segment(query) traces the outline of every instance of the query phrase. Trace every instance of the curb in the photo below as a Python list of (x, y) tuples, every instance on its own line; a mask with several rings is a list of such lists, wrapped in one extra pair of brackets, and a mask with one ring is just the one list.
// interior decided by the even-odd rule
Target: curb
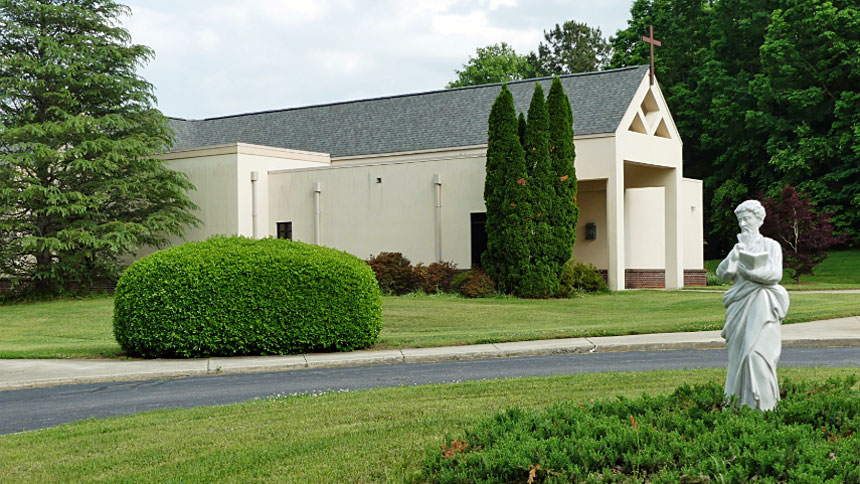
[[(385, 364), (419, 363), (529, 356), (539, 356), (584, 353), (725, 349), (725, 342), (721, 339), (707, 338), (701, 341), (650, 343), (599, 343), (600, 338), (578, 338), (570, 340), (544, 340), (533, 342), (522, 342), (487, 344), (439, 348), (419, 348), (335, 354), (315, 354), (288, 356), (263, 357), (215, 358), (195, 360), (175, 360), (185, 365), (199, 363), (199, 368), (169, 369), (149, 371), (124, 371), (121, 367), (129, 362), (111, 360), (103, 362), (95, 360), (95, 364), (105, 367), (102, 373), (80, 376), (41, 378), (23, 378), (19, 380), (0, 381), (0, 391), (85, 383), (113, 382), (226, 374), (287, 371), (304, 369), (344, 367)], [(860, 347), (860, 333), (858, 337), (838, 338), (802, 338), (783, 340), (782, 347), (820, 347), (837, 346)], [(21, 362), (25, 367), (28, 363), (34, 365), (55, 363), (58, 367), (69, 360), (5, 360)], [(151, 360), (169, 365), (172, 360)]]

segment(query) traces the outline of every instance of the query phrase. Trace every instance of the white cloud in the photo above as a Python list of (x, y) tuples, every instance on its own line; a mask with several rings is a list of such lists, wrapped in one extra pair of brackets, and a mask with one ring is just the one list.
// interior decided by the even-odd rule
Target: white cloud
[[(136, 42), (155, 48), (157, 58), (141, 72), (157, 89), (161, 109), (168, 115), (196, 118), (438, 89), (443, 87), (477, 47), (504, 41), (523, 54), (535, 49), (542, 36), (542, 30), (570, 18), (603, 27), (604, 33), (612, 33), (627, 20), (630, 0), (607, 0), (597, 7), (586, 2), (491, 0), (210, 0), (128, 0), (133, 10), (132, 17), (123, 20)], [(606, 24), (607, 17), (616, 23)]]

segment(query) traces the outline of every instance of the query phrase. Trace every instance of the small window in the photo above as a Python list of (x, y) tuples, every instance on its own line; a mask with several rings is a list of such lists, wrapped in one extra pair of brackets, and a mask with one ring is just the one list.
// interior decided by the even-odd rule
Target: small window
[(277, 222), (277, 238), (280, 239), (292, 240), (293, 235), (292, 232), (292, 222)]

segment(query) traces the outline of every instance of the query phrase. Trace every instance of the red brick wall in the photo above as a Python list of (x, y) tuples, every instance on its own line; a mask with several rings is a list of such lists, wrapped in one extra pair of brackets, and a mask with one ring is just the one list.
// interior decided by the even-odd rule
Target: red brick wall
[(703, 286), (707, 286), (707, 276), (706, 278), (707, 271), (703, 269), (699, 270), (684, 270), (684, 287)]
[[(625, 289), (661, 288), (665, 288), (665, 271), (661, 269), (627, 269), (625, 272)], [(684, 270), (684, 287), (702, 286), (706, 286), (706, 270)], [(599, 270), (600, 273), (608, 283), (608, 271), (604, 270)]]
[(627, 269), (625, 272), (625, 289), (642, 289), (646, 288), (659, 289), (665, 288), (665, 271), (660, 269)]

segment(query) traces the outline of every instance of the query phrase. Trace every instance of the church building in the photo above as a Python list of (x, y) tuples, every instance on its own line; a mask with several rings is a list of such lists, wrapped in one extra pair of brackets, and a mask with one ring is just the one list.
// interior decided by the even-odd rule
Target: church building
[[(338, 248), (364, 259), (381, 252), (401, 252), (415, 264), (449, 260), (466, 269), (479, 260), (486, 243), (483, 193), (489, 111), (502, 85), (486, 85), (195, 120), (169, 119), (176, 136), (172, 150), (162, 155), (172, 169), (186, 173), (197, 189), (189, 194), (199, 208), (200, 227), (188, 231), (184, 240), (202, 240), (214, 234), (237, 234), (255, 238), (278, 237)], [(702, 194), (702, 181), (682, 178), (682, 142), (657, 82), (651, 83), (647, 65), (560, 77), (573, 111), (580, 214), (573, 255), (605, 272), (612, 290), (641, 287), (678, 287), (704, 284)], [(536, 81), (548, 92), (551, 78), (508, 82), (518, 112), (526, 112)]]

